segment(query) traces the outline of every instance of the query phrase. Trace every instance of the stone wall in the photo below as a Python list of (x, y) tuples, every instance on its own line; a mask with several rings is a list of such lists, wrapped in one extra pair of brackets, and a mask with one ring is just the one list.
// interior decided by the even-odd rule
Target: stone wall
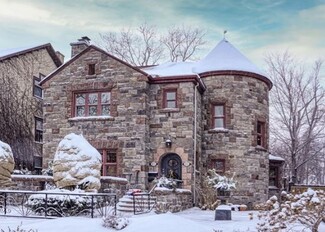
[[(165, 155), (169, 153), (175, 153), (180, 156), (182, 163), (182, 178), (183, 183), (182, 187), (188, 189), (192, 189), (193, 180), (194, 156), (194, 122), (195, 118), (194, 111), (194, 95), (195, 85), (191, 82), (179, 83), (154, 84), (150, 86), (149, 102), (150, 120), (149, 118), (150, 136), (150, 163), (153, 162), (158, 165), (148, 167), (150, 172), (156, 173), (160, 176), (167, 173), (162, 173), (160, 162)], [(177, 93), (177, 108), (164, 108), (163, 103), (163, 91), (170, 89), (175, 89)], [(165, 143), (166, 139), (170, 139), (172, 142), (172, 147), (166, 147)], [(200, 135), (200, 124), (198, 124), (198, 130), (197, 134)], [(200, 100), (200, 95), (198, 92), (197, 97), (199, 103)], [(200, 116), (196, 120), (200, 123)], [(197, 147), (200, 147), (200, 143), (197, 142)], [(197, 141), (200, 141), (200, 136), (198, 136)]]
[[(11, 188), (16, 190), (35, 191), (39, 191), (44, 190), (47, 184), (50, 186), (55, 186), (54, 181), (52, 176), (38, 175), (12, 175), (12, 178), (13, 184)], [(100, 182), (101, 180), (101, 187), (99, 191), (100, 192), (117, 194), (118, 199), (119, 198), (123, 196), (129, 188), (129, 184), (127, 180), (124, 178), (120, 178), (107, 176), (103, 177), (102, 175)]]
[(156, 205), (155, 209), (156, 213), (162, 213), (171, 212), (173, 213), (185, 210), (189, 208), (193, 207), (193, 200), (192, 193), (190, 190), (184, 189), (172, 189), (160, 188), (156, 188), (153, 193), (156, 198)]
[[(39, 50), (31, 52), (21, 55), (15, 56), (0, 63), (0, 68), (3, 73), (8, 73), (8, 77), (16, 81), (18, 85), (21, 89), (21, 93), (24, 93), (24, 97), (29, 103), (33, 110), (29, 116), (28, 121), (28, 126), (33, 133), (35, 132), (35, 120), (34, 116), (41, 118), (43, 118), (42, 105), (42, 99), (34, 96), (34, 77), (39, 78), (41, 74), (45, 76), (47, 75), (57, 68), (54, 62), (45, 47)], [(36, 155), (41, 156), (42, 152), (42, 144), (38, 142), (34, 142), (34, 147), (28, 149), (32, 154), (23, 154), (29, 157), (25, 158), (25, 163), (21, 162), (21, 167), (22, 169), (24, 164), (28, 169), (33, 169), (33, 156)], [(18, 169), (20, 169), (18, 160), (16, 160), (16, 164)], [(14, 154), (17, 159), (21, 154)], [(26, 144), (26, 147), (30, 147), (30, 144)], [(9, 145), (14, 146), (13, 143)], [(21, 143), (19, 146), (22, 147)]]
[[(95, 49), (91, 49), (71, 62), (67, 67), (62, 69), (56, 76), (46, 82), (43, 86), (45, 99), (46, 99), (44, 113), (46, 120), (44, 124), (44, 167), (52, 159), (59, 141), (66, 135), (72, 132), (76, 133), (80, 133), (92, 144), (98, 149), (115, 149), (117, 153), (117, 175), (123, 177), (129, 174), (131, 175), (131, 183), (138, 188), (145, 188), (147, 183), (147, 175), (148, 167), (147, 163), (148, 139), (148, 117), (147, 113), (148, 89), (147, 77), (121, 62), (102, 52)], [(86, 91), (90, 92), (99, 91), (111, 91), (111, 101), (110, 110), (111, 118), (100, 119), (96, 118), (89, 119), (85, 118), (80, 119), (74, 117), (74, 94), (81, 91)], [(95, 64), (95, 75), (88, 75), (87, 69), (89, 64)]]
[[(257, 146), (256, 141), (256, 130), (257, 120), (265, 122), (266, 134), (265, 140), (268, 141), (268, 125), (269, 121), (268, 114), (268, 86), (263, 82), (254, 78), (243, 76), (228, 75), (230, 76), (213, 76), (204, 78), (207, 89), (203, 96), (203, 104), (202, 108), (203, 118), (203, 124), (202, 155), (201, 170), (205, 170), (211, 167), (211, 160), (216, 159), (225, 159), (225, 175), (230, 176), (236, 172), (235, 178), (237, 189), (232, 194), (231, 202), (237, 204), (250, 204), (258, 202), (263, 202), (267, 199), (269, 163), (267, 150), (268, 146), (267, 142), (264, 147)], [(213, 104), (225, 104), (226, 118), (225, 130), (217, 130), (212, 127), (212, 108)]]

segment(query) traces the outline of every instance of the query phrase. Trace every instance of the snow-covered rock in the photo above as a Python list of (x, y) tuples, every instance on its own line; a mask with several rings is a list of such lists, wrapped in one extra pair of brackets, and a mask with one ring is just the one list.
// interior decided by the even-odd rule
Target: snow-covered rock
[(59, 144), (53, 161), (53, 175), (54, 181), (57, 187), (62, 188), (68, 187), (72, 188), (78, 187), (87, 191), (97, 191), (100, 187), (101, 154), (91, 145), (88, 142), (82, 135), (78, 135), (71, 133), (64, 138)]
[(10, 146), (7, 144), (1, 141), (0, 142), (0, 187), (2, 187), (7, 186), (11, 184), (11, 174), (13, 171), (15, 164), (13, 154)]

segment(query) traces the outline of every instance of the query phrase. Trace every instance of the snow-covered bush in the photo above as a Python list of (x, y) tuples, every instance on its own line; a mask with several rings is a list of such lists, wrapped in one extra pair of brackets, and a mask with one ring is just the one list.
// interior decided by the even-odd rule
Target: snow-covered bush
[(276, 196), (271, 197), (264, 205), (265, 211), (261, 211), (258, 216), (259, 216), (260, 220), (257, 227), (258, 231), (281, 231), (281, 229), (286, 229), (290, 227), (293, 223), (299, 223), (314, 232), (318, 231), (319, 224), (325, 219), (325, 195), (324, 191), (320, 190), (315, 191), (309, 188), (307, 191), (301, 194), (292, 195), (282, 191), (281, 196), (282, 200), (280, 204)]
[(173, 179), (168, 179), (167, 177), (163, 176), (162, 177), (154, 181), (156, 181), (156, 186), (159, 187), (163, 187), (171, 189), (176, 189), (177, 185), (176, 181)]
[[(29, 208), (34, 212), (38, 214), (44, 214), (47, 206), (47, 215), (52, 216), (72, 216), (82, 214), (89, 214), (92, 206), (92, 202), (91, 197), (85, 196), (71, 195), (67, 195), (70, 193), (86, 193), (81, 190), (76, 190), (72, 191), (61, 189), (54, 190), (45, 190), (40, 192), (48, 193), (47, 198), (45, 194), (34, 194), (30, 196), (25, 204), (25, 206)], [(62, 195), (50, 194), (51, 193), (68, 193), (66, 195)]]
[(59, 143), (53, 162), (53, 176), (55, 184), (59, 188), (66, 188), (73, 189), (77, 187), (86, 191), (96, 191), (100, 188), (101, 164), (101, 155), (82, 135), (78, 135), (71, 133), (64, 137), (64, 139)]
[(200, 207), (203, 209), (208, 209), (213, 210), (220, 204), (220, 200), (218, 198), (218, 193), (225, 191), (229, 192), (230, 191), (236, 188), (234, 178), (235, 173), (232, 178), (225, 177), (218, 174), (215, 169), (209, 169), (206, 175), (204, 177), (203, 175), (203, 180), (201, 184), (201, 187), (197, 189), (198, 193), (202, 197)]
[(14, 158), (11, 148), (8, 144), (1, 141), (0, 142), (0, 187), (9, 185), (11, 182), (11, 174), (13, 170), (15, 165)]
[(208, 172), (207, 178), (208, 184), (212, 186), (218, 191), (218, 190), (225, 191), (230, 191), (236, 188), (236, 185), (234, 179), (234, 177), (235, 173), (231, 178), (225, 177), (227, 176), (222, 176), (217, 173), (215, 169), (209, 169)]
[(108, 215), (103, 218), (103, 223), (102, 225), (106, 228), (113, 228), (117, 230), (120, 230), (124, 228), (129, 224), (129, 220), (126, 218), (120, 215), (115, 215), (113, 210), (111, 210), (108, 214)]

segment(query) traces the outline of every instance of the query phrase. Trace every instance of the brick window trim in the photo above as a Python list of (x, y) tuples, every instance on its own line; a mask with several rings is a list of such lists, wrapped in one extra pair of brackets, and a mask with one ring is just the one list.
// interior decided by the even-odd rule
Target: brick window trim
[[(116, 172), (115, 171), (114, 176), (118, 176), (119, 172), (119, 158), (118, 151), (117, 149), (101, 148), (97, 148), (97, 150), (101, 153), (102, 157), (102, 169), (101, 176), (108, 176), (108, 172), (107, 174), (105, 167), (110, 167), (110, 166), (115, 168)], [(114, 153), (115, 155), (116, 162), (106, 162), (106, 158), (109, 153)]]
[[(263, 148), (267, 148), (266, 139), (266, 132), (267, 134), (266, 128), (266, 124), (265, 120), (261, 119), (257, 119), (255, 123), (255, 146), (259, 146)], [(260, 128), (260, 132), (259, 130)]]
[[(227, 128), (226, 123), (226, 117), (227, 119), (226, 110), (226, 103), (224, 102), (218, 102), (216, 103), (212, 103), (211, 106), (211, 128), (209, 129), (214, 130), (216, 130), (218, 132), (222, 132), (217, 130), (219, 129), (217, 128), (216, 129), (215, 120), (217, 118), (223, 118), (223, 129), (225, 129)], [(215, 116), (215, 107), (217, 107), (218, 106), (222, 106), (223, 108), (223, 116), (221, 117)], [(223, 132), (227, 132), (228, 131), (221, 131)], [(220, 129), (222, 128), (218, 128)]]
[(85, 71), (86, 79), (89, 79), (96, 78), (96, 75), (99, 74), (100, 74), (100, 70), (98, 64), (99, 63), (95, 61), (92, 61), (88, 62), (85, 66)]
[[(76, 91), (72, 91), (72, 104), (71, 117), (69, 120), (73, 121), (73, 119), (76, 119), (77, 121), (78, 117), (76, 115), (76, 95), (79, 94), (87, 94), (87, 95), (95, 93), (99, 94), (102, 93), (106, 93), (106, 92), (110, 93), (110, 100), (109, 107), (110, 115), (109, 115), (106, 117), (111, 117), (112, 107), (112, 93), (111, 89), (100, 89), (96, 90), (88, 90)], [(92, 117), (88, 115), (86, 115), (81, 118), (83, 118), (88, 121), (87, 117)], [(97, 106), (101, 106), (101, 104), (98, 99), (98, 103)], [(85, 107), (88, 106), (87, 102), (86, 104), (85, 102)], [(101, 115), (96, 115), (99, 116)], [(99, 119), (98, 117), (97, 119)]]
[(163, 103), (162, 105), (164, 109), (168, 109), (171, 108), (166, 106), (168, 106), (167, 93), (175, 93), (175, 99), (173, 100), (169, 100), (171, 101), (175, 101), (175, 107), (170, 109), (177, 109), (179, 102), (178, 104), (177, 97), (178, 99), (177, 89), (175, 88), (165, 88), (167, 89), (163, 89)]
[[(222, 175), (225, 174), (226, 170), (226, 159), (218, 158), (211, 158), (209, 164), (210, 162), (209, 168), (214, 169), (215, 169), (217, 173)], [(222, 163), (223, 168), (219, 170), (216, 169), (216, 164), (217, 162)]]

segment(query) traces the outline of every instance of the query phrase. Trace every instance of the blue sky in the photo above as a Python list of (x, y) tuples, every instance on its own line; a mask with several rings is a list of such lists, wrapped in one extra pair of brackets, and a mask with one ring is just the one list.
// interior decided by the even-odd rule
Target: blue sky
[(319, 58), (325, 59), (325, 0), (54, 0), (0, 0), (0, 49), (28, 46), (36, 44), (51, 43), (55, 49), (60, 51), (70, 58), (70, 43), (85, 35), (94, 40), (99, 39), (99, 33), (118, 31), (122, 28), (135, 27), (145, 22), (156, 26), (159, 30), (163, 31), (167, 28), (174, 25), (192, 25), (206, 30), (208, 42), (202, 52), (202, 56), (214, 47), (223, 37), (223, 31), (228, 30), (227, 39), (256, 64), (263, 67), (264, 63), (263, 57), (270, 52), (283, 51), (287, 49), (301, 59), (306, 60), (313, 60)]

